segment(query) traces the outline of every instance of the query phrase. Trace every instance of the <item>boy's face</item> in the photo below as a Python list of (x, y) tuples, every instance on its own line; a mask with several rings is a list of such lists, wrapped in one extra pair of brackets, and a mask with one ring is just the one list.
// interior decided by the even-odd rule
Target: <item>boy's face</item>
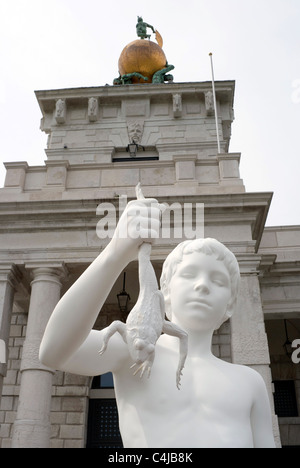
[(228, 309), (228, 305), (231, 298), (231, 280), (226, 266), (220, 261), (211, 256), (201, 253), (195, 252), (193, 253), (184, 255), (182, 260), (177, 269), (170, 282), (169, 288), (173, 321), (187, 330), (203, 330), (214, 329), (219, 327)]

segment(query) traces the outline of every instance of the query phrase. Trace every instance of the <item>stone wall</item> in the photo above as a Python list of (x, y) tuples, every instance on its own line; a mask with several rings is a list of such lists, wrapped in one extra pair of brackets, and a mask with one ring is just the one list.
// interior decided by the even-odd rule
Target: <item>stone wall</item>
[(51, 417), (51, 433), (50, 448), (85, 448), (86, 425), (87, 423), (88, 401), (89, 389), (91, 380), (90, 378), (61, 372), (56, 372), (54, 377), (52, 398)]
[[(85, 439), (88, 398), (90, 383), (90, 378), (60, 372), (56, 372), (53, 379), (51, 418), (51, 448), (80, 448), (84, 447)], [(13, 426), (16, 417), (20, 385), (20, 367), (23, 344), (26, 335), (27, 313), (13, 313), (11, 327), (9, 345), (9, 355), (7, 376), (4, 380), (3, 392), (0, 409), (0, 448), (10, 448)]]
[(21, 376), (20, 369), (22, 350), (26, 334), (27, 318), (27, 313), (13, 313), (12, 316), (9, 344), (8, 365), (7, 374), (4, 380), (0, 411), (0, 448), (10, 448), (13, 425), (16, 417)]

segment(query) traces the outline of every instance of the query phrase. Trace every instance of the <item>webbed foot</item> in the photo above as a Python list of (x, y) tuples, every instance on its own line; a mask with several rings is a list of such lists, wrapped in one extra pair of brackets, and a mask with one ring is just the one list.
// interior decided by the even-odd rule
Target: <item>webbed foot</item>
[[(147, 361), (145, 361), (136, 369), (135, 370), (133, 374), (134, 376), (141, 372), (140, 375), (140, 377), (141, 379), (147, 370), (147, 375), (148, 379), (150, 377), (152, 365)], [(135, 363), (130, 367), (132, 369), (138, 365), (139, 364)]]

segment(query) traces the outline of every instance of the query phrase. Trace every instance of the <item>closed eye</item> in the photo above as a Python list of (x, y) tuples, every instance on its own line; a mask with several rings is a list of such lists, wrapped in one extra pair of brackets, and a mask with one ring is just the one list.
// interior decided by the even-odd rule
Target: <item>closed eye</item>
[(211, 280), (212, 280), (213, 283), (220, 286), (225, 287), (229, 286), (229, 283), (228, 278), (222, 275), (215, 275), (217, 276), (213, 276)]
[(198, 273), (190, 269), (183, 269), (183, 270), (179, 272), (180, 277), (187, 278), (192, 278)]
[(218, 285), (221, 286), (225, 286), (224, 282), (221, 280), (213, 280), (213, 283)]

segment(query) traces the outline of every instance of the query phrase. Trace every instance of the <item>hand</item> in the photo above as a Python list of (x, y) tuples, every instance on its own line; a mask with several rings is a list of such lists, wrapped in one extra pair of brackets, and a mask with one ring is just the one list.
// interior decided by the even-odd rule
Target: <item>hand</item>
[(153, 198), (142, 198), (129, 202), (119, 220), (112, 239), (112, 244), (115, 251), (120, 255), (126, 255), (129, 259), (129, 261), (134, 260), (137, 256), (139, 246), (144, 242), (154, 243), (152, 242), (159, 237), (160, 221), (161, 215), (164, 205), (159, 204), (157, 200)]

